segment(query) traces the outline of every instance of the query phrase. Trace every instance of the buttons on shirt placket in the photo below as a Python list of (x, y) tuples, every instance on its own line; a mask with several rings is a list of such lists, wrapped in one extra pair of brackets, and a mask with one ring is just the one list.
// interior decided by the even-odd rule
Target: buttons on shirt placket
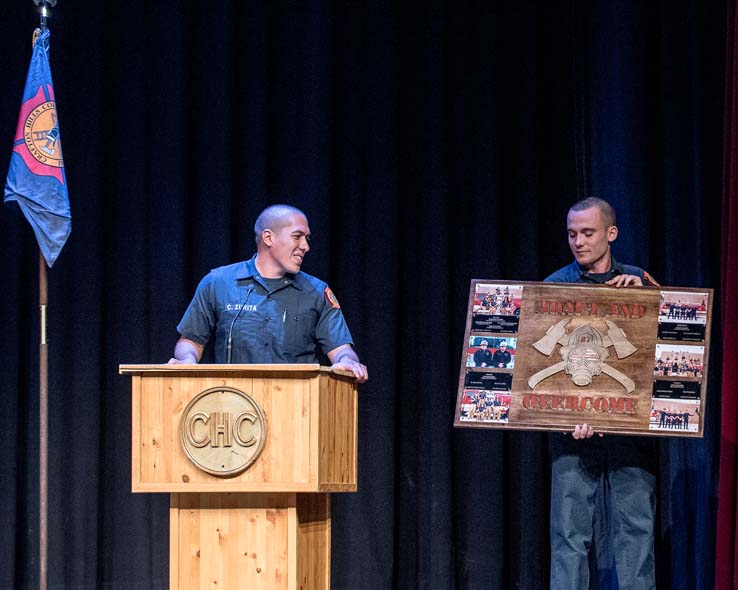
[[(267, 313), (264, 317), (265, 325), (268, 325), (270, 318), (268, 314)], [(265, 348), (269, 346), (269, 344), (268, 340), (265, 340), (264, 342), (264, 346)], [(271, 295), (269, 292), (266, 297), (267, 300), (269, 300)]]

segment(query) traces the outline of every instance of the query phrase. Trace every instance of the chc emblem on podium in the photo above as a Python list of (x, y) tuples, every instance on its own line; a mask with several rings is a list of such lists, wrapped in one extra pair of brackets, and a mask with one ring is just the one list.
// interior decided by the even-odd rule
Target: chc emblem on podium
[(257, 459), (263, 448), (266, 436), (266, 423), (263, 411), (251, 397), (243, 391), (230, 387), (220, 386), (203, 391), (191, 400), (185, 409), (180, 422), (180, 437), (182, 446), (189, 459), (201, 470), (216, 476), (234, 476), (244, 471)]

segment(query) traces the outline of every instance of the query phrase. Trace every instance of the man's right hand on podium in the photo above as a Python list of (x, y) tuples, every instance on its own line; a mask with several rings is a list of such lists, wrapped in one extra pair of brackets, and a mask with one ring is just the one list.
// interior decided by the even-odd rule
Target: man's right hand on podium
[(174, 355), (173, 357), (169, 359), (168, 364), (197, 364), (202, 355), (204, 348), (205, 347), (191, 340), (181, 337), (175, 346)]

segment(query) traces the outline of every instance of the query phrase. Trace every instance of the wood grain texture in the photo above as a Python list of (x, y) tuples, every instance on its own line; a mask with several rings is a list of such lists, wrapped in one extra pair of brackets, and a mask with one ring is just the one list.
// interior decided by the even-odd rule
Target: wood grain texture
[(232, 589), (237, 590), (330, 590), (330, 552), (331, 530), (330, 499), (328, 494), (237, 493), (233, 494), (174, 494), (170, 498), (170, 590)]
[[(137, 492), (197, 492), (356, 491), (357, 393), (353, 379), (340, 372), (324, 370), (296, 370), (291, 366), (258, 366), (235, 370), (233, 366), (217, 365), (219, 372), (212, 367), (186, 366), (175, 371), (157, 366), (126, 365), (120, 370), (132, 376), (132, 491)], [(207, 388), (230, 386), (249, 394), (263, 411), (266, 419), (266, 438), (263, 450), (254, 463), (242, 473), (231, 477), (221, 477), (207, 473), (196, 466), (182, 449), (179, 432), (182, 415), (189, 401)]]
[(297, 587), (301, 590), (330, 590), (331, 525), (330, 494), (297, 494), (297, 524), (296, 539), (297, 561)]
[(297, 570), (297, 555), (290, 551), (290, 537), (297, 538), (295, 494), (172, 494), (171, 531), (172, 560), (170, 564), (170, 589), (177, 590), (230, 589), (237, 590), (292, 590), (296, 588)]
[[(713, 291), (705, 288), (641, 287), (617, 288), (599, 285), (472, 280), (461, 358), (454, 426), (551, 431), (569, 431), (577, 424), (588, 423), (600, 432), (640, 435), (702, 437), (706, 403)], [(662, 381), (696, 388), (692, 407), (686, 395), (671, 402), (674, 406), (693, 410), (692, 419), (698, 426), (696, 430), (676, 430), (654, 429), (655, 406), (660, 400), (654, 396), (656, 378), (654, 368), (657, 345), (674, 347), (698, 345), (704, 349), (702, 375), (663, 376)], [(659, 316), (665, 294), (705, 297), (700, 309), (705, 332), (702, 340), (668, 338), (660, 331)], [(498, 325), (479, 321), (481, 312), (476, 291), (478, 285), (491, 286), (522, 286), (517, 330), (497, 331)], [(471, 359), (470, 338), (516, 338), (513, 367), (493, 369), (467, 366), (467, 359)], [(504, 395), (509, 397), (507, 420), (496, 418), (500, 411), (490, 407), (485, 415), (474, 412), (468, 399)], [(485, 374), (487, 381), (513, 379), (507, 392), (496, 384), (487, 388), (467, 385), (470, 377), (478, 383)], [(583, 364), (596, 365), (588, 382), (584, 370), (573, 369), (577, 359)], [(595, 346), (585, 346), (590, 338)], [(489, 332), (477, 329), (481, 324)], [(491, 317), (498, 312), (487, 312)], [(631, 346), (632, 352), (624, 353)]]
[[(132, 377), (132, 488), (134, 492), (170, 491), (170, 589), (175, 590), (231, 589), (236, 590), (330, 590), (331, 530), (330, 494), (297, 492), (356, 491), (357, 479), (358, 404), (356, 387), (350, 373), (311, 366), (215, 366), (123, 365), (120, 371)], [(244, 473), (230, 477), (217, 477), (198, 469), (182, 450), (179, 433), (181, 418), (188, 403), (200, 393), (214, 387), (232, 387), (248, 393), (264, 412), (267, 423), (267, 440), (260, 456)]]

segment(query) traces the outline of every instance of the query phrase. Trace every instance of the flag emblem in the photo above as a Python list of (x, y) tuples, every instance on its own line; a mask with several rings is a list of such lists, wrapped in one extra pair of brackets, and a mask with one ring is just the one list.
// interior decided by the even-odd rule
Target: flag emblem
[(59, 169), (63, 167), (63, 161), (56, 106), (53, 96), (53, 89), (49, 84), (45, 87), (39, 87), (36, 94), (22, 104), (14, 145), (13, 151), (22, 157), (26, 165), (34, 174), (52, 176), (63, 184), (64, 178)]

